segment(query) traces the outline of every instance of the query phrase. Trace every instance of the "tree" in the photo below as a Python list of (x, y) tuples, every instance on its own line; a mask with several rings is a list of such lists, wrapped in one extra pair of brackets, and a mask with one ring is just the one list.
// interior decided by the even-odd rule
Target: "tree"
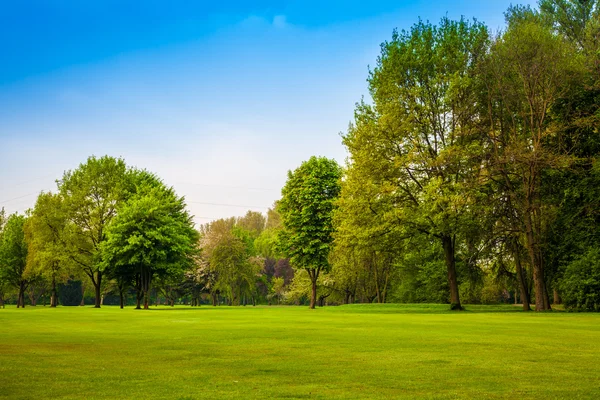
[(133, 179), (136, 183), (135, 193), (118, 207), (118, 212), (105, 232), (105, 239), (101, 244), (102, 257), (101, 272), (108, 267), (125, 270), (127, 275), (131, 275), (131, 268), (135, 269), (136, 275), (144, 300), (144, 309), (148, 309), (150, 287), (154, 276), (166, 276), (178, 274), (192, 265), (198, 242), (198, 234), (187, 211), (184, 199), (177, 196), (172, 188), (168, 188), (155, 176), (144, 171), (137, 171)]
[(368, 81), (373, 104), (358, 103), (355, 113), (355, 121), (343, 139), (350, 154), (346, 184), (353, 189), (350, 200), (363, 207), (362, 218), (368, 220), (370, 214), (381, 220), (382, 230), (401, 231), (406, 239), (418, 234), (434, 238), (442, 245), (449, 284), (451, 309), (461, 309), (456, 263), (456, 255), (468, 226), (472, 221), (469, 214), (475, 202), (479, 170), (480, 143), (478, 129), (476, 92), (477, 80), (477, 66), (487, 47), (488, 35), (486, 27), (478, 22), (454, 21), (443, 18), (438, 27), (421, 21), (408, 31), (394, 32), (391, 41), (382, 44), (376, 67), (370, 74)]
[(321, 272), (329, 270), (330, 266), (328, 259), (333, 239), (333, 215), (340, 192), (341, 169), (335, 161), (322, 157), (313, 156), (294, 171), (289, 171), (287, 181), (282, 191), (282, 198), (279, 203), (278, 209), (284, 226), (279, 235), (279, 244), (282, 251), (288, 257), (295, 268), (306, 270), (311, 281), (312, 287), (310, 308), (314, 309), (316, 303), (317, 281)]
[(493, 44), (484, 68), (487, 74), (485, 79), (488, 109), (488, 142), (490, 146), (490, 177), (502, 185), (501, 196), (505, 196), (511, 218), (517, 224), (512, 227), (523, 236), (534, 278), (536, 311), (549, 310), (550, 306), (544, 269), (543, 247), (545, 231), (549, 215), (547, 204), (543, 204), (542, 193), (542, 178), (545, 171), (563, 168), (572, 161), (568, 155), (551, 146), (549, 141), (558, 133), (550, 111), (554, 103), (567, 93), (570, 81), (580, 76), (577, 66), (579, 60), (572, 46), (554, 33), (550, 24), (537, 13), (527, 8), (513, 7), (507, 12), (508, 28)]
[(128, 170), (123, 159), (117, 159), (107, 156), (99, 158), (92, 156), (83, 164), (73, 171), (66, 171), (58, 183), (59, 193), (63, 199), (66, 218), (69, 223), (65, 231), (65, 243), (69, 259), (83, 271), (90, 279), (93, 285), (95, 293), (95, 307), (100, 309), (102, 281), (103, 277), (101, 247), (106, 238), (107, 229), (112, 220), (116, 216), (118, 208), (127, 198), (130, 187)]
[(57, 293), (57, 284), (65, 282), (69, 277), (69, 271), (70, 262), (64, 250), (65, 245), (63, 240), (67, 222), (61, 196), (47, 192), (39, 195), (34, 209), (25, 226), (25, 230), (28, 246), (28, 273), (36, 275), (42, 275), (50, 281), (51, 288), (50, 307), (56, 307), (58, 302)]
[(26, 217), (15, 213), (9, 216), (6, 221), (1, 237), (0, 246), (0, 281), (6, 282), (18, 290), (17, 308), (25, 306), (24, 298), (25, 292), (29, 285), (31, 279), (26, 273), (28, 251), (24, 231), (24, 226), (26, 222)]
[[(5, 307), (4, 300), (6, 288), (8, 284), (1, 273), (0, 274), (0, 305), (3, 309)], [(6, 221), (6, 213), (4, 208), (3, 206), (0, 210), (0, 243), (2, 243), (2, 240), (4, 228)]]

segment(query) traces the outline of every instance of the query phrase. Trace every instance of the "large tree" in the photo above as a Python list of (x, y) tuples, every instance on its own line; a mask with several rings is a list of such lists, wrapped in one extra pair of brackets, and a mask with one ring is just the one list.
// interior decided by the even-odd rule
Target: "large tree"
[(477, 80), (477, 66), (487, 47), (488, 33), (484, 25), (476, 22), (454, 21), (444, 18), (438, 26), (420, 21), (408, 31), (394, 32), (392, 40), (382, 44), (376, 67), (370, 74), (368, 81), (373, 104), (358, 103), (355, 113), (355, 121), (343, 139), (350, 154), (347, 178), (349, 201), (362, 208), (363, 218), (371, 227), (370, 218), (378, 218), (382, 228), (374, 227), (380, 233), (403, 231), (405, 236), (425, 235), (439, 241), (444, 253), (449, 286), (451, 309), (461, 309), (456, 263), (456, 253), (466, 226), (472, 223), (469, 213), (474, 203), (473, 189), (477, 187), (479, 145), (476, 92)]
[(280, 232), (279, 239), (281, 250), (288, 257), (295, 268), (306, 270), (310, 278), (312, 286), (310, 308), (314, 308), (316, 303), (317, 281), (321, 272), (326, 271), (330, 268), (328, 257), (332, 246), (334, 228), (333, 223), (333, 215), (340, 192), (341, 169), (335, 160), (313, 156), (294, 171), (288, 171), (288, 179), (282, 191), (282, 198), (279, 203), (278, 208), (283, 224), (283, 228)]
[(66, 171), (62, 179), (58, 183), (59, 192), (62, 198), (66, 217), (69, 223), (65, 231), (64, 240), (69, 259), (76, 265), (91, 279), (95, 292), (95, 307), (99, 308), (101, 304), (101, 292), (103, 275), (100, 249), (102, 244), (106, 239), (107, 228), (117, 213), (117, 208), (127, 199), (130, 188), (129, 175), (124, 160), (106, 156), (99, 158), (92, 156), (83, 164), (73, 171)]
[(544, 268), (543, 246), (545, 239), (545, 227), (549, 221), (548, 205), (542, 199), (542, 180), (544, 173), (550, 170), (563, 168), (573, 160), (552, 143), (555, 137), (560, 136), (560, 130), (551, 113), (552, 106), (567, 93), (572, 81), (580, 76), (579, 59), (571, 42), (565, 40), (554, 32), (550, 23), (538, 13), (528, 8), (514, 7), (507, 12), (508, 28), (492, 45), (488, 58), (484, 64), (488, 111), (487, 119), (488, 123), (487, 134), (490, 152), (489, 161), (489, 176), (501, 186), (498, 191), (499, 197), (505, 203), (514, 231), (522, 235), (528, 255), (528, 261), (533, 270), (536, 310), (549, 310), (550, 305)]
[(166, 187), (163, 182), (151, 174), (143, 171), (134, 173), (135, 193), (118, 207), (118, 213), (104, 232), (106, 238), (101, 244), (103, 261), (101, 271), (105, 268), (124, 269), (124, 276), (130, 276), (134, 270), (144, 299), (144, 308), (148, 309), (149, 293), (153, 277), (157, 276), (162, 277), (179, 274), (190, 266), (197, 248), (198, 236), (186, 207), (183, 197), (178, 197), (172, 188)]

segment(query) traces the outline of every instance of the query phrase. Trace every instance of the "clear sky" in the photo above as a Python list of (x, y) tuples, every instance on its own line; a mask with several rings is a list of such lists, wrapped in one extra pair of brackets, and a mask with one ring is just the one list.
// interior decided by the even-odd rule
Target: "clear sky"
[(307, 0), (301, 1), (141, 1), (17, 0), (0, 2), (0, 205), (9, 212), (22, 211), (33, 206), (38, 192), (54, 189), (64, 170), (74, 169), (90, 155), (122, 156), (128, 164), (155, 172), (185, 197), (198, 224), (217, 218), (244, 214), (248, 208), (263, 212), (278, 198), (288, 172), (313, 155), (323, 155), (344, 162), (346, 154), (339, 137), (353, 117), (354, 104), (367, 92), (368, 65), (375, 65), (380, 43), (390, 38), (393, 28), (407, 29), (420, 18), (436, 22), (445, 15), (451, 18), (475, 17), (496, 31), (504, 26), (503, 13), (510, 4), (510, 0), (348, 1)]

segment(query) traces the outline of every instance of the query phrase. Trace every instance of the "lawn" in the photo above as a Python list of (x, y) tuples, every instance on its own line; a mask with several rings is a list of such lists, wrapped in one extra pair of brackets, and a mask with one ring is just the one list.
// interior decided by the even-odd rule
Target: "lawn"
[(314, 398), (505, 398), (509, 399), (600, 398), (600, 315), (557, 312), (541, 314), (520, 312), (513, 306), (470, 306), (465, 312), (446, 312), (447, 305), (351, 305), (312, 310), (302, 307), (159, 307), (148, 311), (107, 307), (101, 309), (32, 307), (0, 310), (0, 399), (79, 399)]

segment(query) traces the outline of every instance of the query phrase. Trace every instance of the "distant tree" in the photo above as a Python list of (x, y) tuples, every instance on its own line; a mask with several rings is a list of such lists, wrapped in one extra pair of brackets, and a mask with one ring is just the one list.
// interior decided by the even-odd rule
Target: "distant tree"
[(279, 203), (278, 210), (282, 218), (283, 228), (279, 234), (279, 244), (283, 253), (290, 258), (291, 264), (296, 268), (306, 270), (312, 284), (310, 308), (315, 308), (317, 294), (317, 281), (321, 272), (329, 270), (330, 266), (328, 259), (332, 241), (334, 228), (332, 220), (336, 201), (340, 192), (341, 169), (335, 161), (322, 157), (313, 156), (294, 171), (289, 171), (287, 181), (282, 191), (282, 198)]
[(266, 229), (273, 229), (277, 230), (282, 228), (281, 216), (277, 210), (278, 205), (279, 201), (276, 201), (271, 209), (270, 207), (267, 212)]
[(48, 193), (39, 194), (34, 208), (25, 226), (25, 232), (28, 245), (28, 273), (35, 275), (40, 275), (46, 278), (50, 283), (51, 294), (50, 299), (50, 307), (56, 307), (58, 302), (57, 291), (57, 285), (69, 279), (71, 262), (65, 250), (64, 236), (66, 231), (67, 221), (61, 196), (57, 194)]
[(249, 232), (251, 237), (254, 239), (260, 235), (264, 231), (266, 224), (266, 219), (264, 215), (258, 212), (252, 211), (248, 211), (244, 217), (239, 218), (236, 224), (238, 226)]
[[(7, 289), (8, 284), (2, 274), (0, 272), (0, 307), (4, 308), (5, 306), (4, 302), (6, 289)], [(2, 207), (0, 210), (0, 243), (2, 243), (2, 239), (4, 228), (6, 221), (6, 213), (4, 208)], [(1, 269), (1, 264), (0, 267)]]
[(277, 277), (278, 278), (273, 278), (272, 282), (271, 291), (271, 295), (277, 300), (277, 304), (280, 304), (283, 297), (285, 293), (285, 283), (283, 278)]
[(26, 273), (27, 261), (27, 254), (28, 250), (24, 232), (24, 226), (26, 222), (26, 217), (22, 215), (12, 214), (7, 219), (1, 236), (0, 247), (0, 281), (4, 281), (18, 290), (17, 308), (21, 307), (25, 307), (24, 296), (27, 289), (31, 282), (32, 277)]

